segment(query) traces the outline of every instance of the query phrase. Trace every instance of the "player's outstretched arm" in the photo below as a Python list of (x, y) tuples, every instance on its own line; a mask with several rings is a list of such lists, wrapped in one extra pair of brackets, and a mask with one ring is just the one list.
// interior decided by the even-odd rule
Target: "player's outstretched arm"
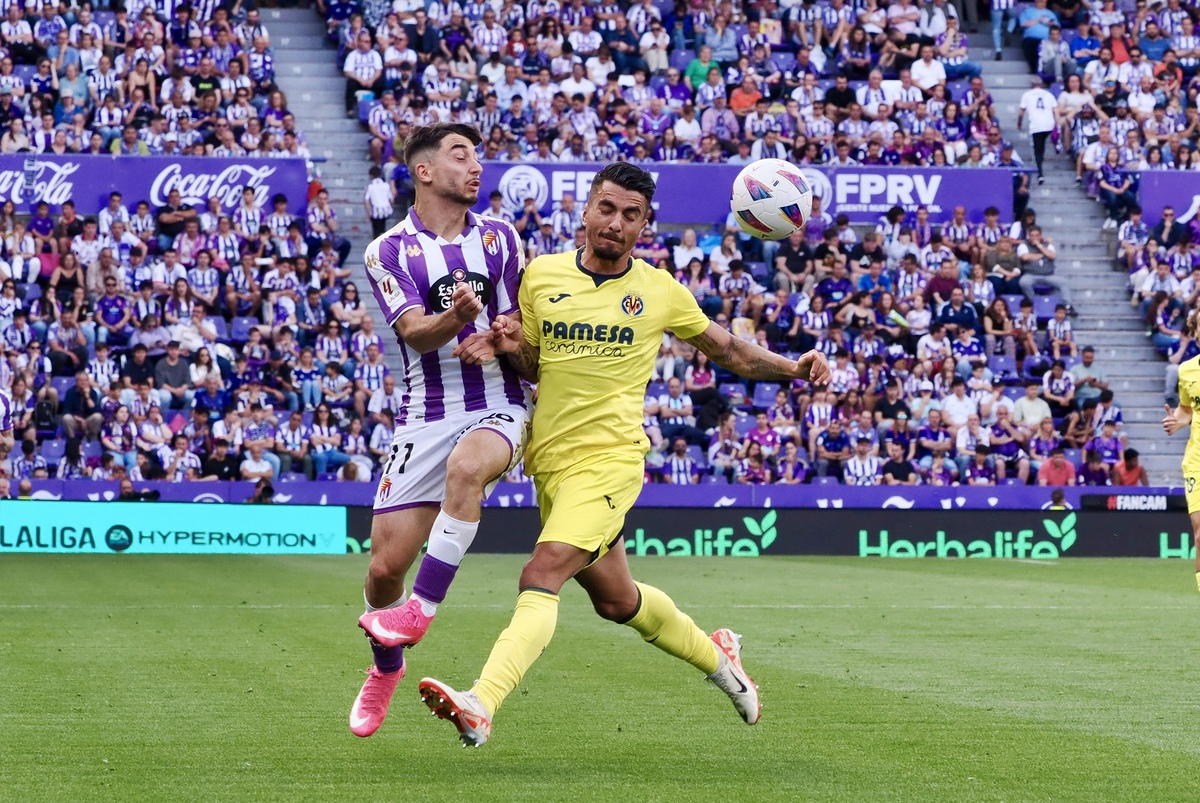
[(775, 380), (804, 379), (818, 386), (827, 384), (830, 378), (830, 369), (825, 355), (814, 350), (806, 353), (796, 362), (735, 337), (721, 326), (711, 323), (705, 331), (687, 340), (693, 346), (706, 354), (713, 362), (747, 379)]
[(457, 336), (466, 324), (476, 320), (483, 311), (483, 302), (468, 284), (459, 283), (452, 294), (450, 308), (441, 313), (433, 315), (424, 314), (420, 309), (412, 309), (400, 316), (393, 327), (407, 345), (423, 354), (435, 351), (448, 343)]
[(1168, 436), (1175, 434), (1175, 432), (1190, 425), (1192, 418), (1192, 408), (1185, 407), (1182, 403), (1173, 410), (1169, 405), (1165, 405), (1166, 416), (1163, 418), (1162, 425), (1164, 430)]

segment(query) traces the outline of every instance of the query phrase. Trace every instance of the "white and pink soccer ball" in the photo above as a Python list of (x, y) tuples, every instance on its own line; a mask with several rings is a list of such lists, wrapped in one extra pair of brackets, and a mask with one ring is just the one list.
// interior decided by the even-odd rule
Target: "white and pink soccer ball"
[(805, 225), (812, 211), (813, 190), (797, 166), (780, 159), (762, 159), (746, 166), (735, 179), (731, 199), (731, 209), (740, 227), (748, 234), (759, 239), (772, 240), (784, 239)]

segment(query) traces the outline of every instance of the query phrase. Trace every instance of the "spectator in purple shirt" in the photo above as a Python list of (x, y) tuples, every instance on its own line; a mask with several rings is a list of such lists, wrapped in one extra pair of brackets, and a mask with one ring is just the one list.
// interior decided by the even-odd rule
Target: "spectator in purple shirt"
[(1104, 462), (1100, 453), (1096, 451), (1089, 451), (1086, 464), (1078, 470), (1076, 477), (1076, 484), (1090, 486), (1106, 486), (1111, 484), (1111, 480), (1109, 468)]
[(130, 323), (132, 316), (132, 308), (127, 299), (117, 293), (117, 280), (110, 276), (104, 280), (104, 293), (96, 302), (96, 338), (98, 343), (108, 343), (114, 346), (124, 346), (134, 329)]
[(1086, 448), (1099, 457), (1106, 471), (1111, 471), (1113, 466), (1122, 460), (1124, 447), (1120, 438), (1116, 435), (1115, 424), (1112, 420), (1103, 422), (1101, 433), (1087, 443)]
[(974, 458), (966, 467), (964, 473), (965, 484), (976, 486), (990, 486), (995, 485), (995, 474), (993, 469), (988, 465), (989, 447), (983, 444), (976, 444)]
[(756, 413), (756, 427), (747, 434), (745, 439), (743, 449), (748, 449), (750, 443), (755, 443), (760, 446), (765, 457), (770, 457), (779, 452), (781, 436), (770, 424), (767, 412), (761, 410)]

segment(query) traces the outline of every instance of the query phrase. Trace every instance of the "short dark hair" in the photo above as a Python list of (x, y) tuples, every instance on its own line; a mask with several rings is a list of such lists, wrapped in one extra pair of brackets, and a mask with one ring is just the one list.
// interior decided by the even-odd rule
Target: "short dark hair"
[(649, 172), (636, 165), (625, 162), (616, 162), (608, 165), (599, 171), (592, 180), (591, 191), (594, 195), (605, 182), (611, 182), (624, 189), (639, 192), (646, 200), (648, 213), (657, 187), (655, 181)]
[(417, 160), (438, 149), (445, 138), (455, 134), (462, 136), (471, 142), (473, 146), (478, 146), (482, 141), (479, 131), (472, 126), (463, 123), (438, 122), (414, 128), (406, 141), (403, 154), (404, 162), (411, 172)]

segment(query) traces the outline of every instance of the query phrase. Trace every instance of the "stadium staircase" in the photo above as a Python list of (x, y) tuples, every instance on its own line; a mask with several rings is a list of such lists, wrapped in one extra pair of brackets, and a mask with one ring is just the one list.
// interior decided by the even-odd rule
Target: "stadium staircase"
[[(1101, 231), (1106, 214), (1102, 206), (1086, 196), (1083, 188), (1074, 184), (1074, 167), (1068, 157), (1049, 152), (1045, 161), (1045, 185), (1031, 187), (1030, 207), (1036, 211), (1038, 223), (1053, 241), (1059, 254), (1056, 274), (1068, 281), (1079, 316), (1074, 321), (1079, 348), (1089, 344), (1097, 349), (1097, 363), (1103, 368), (1123, 412), (1130, 446), (1137, 449), (1153, 485), (1177, 485), (1184, 438), (1167, 439), (1160, 429), (1164, 399), (1164, 362), (1151, 346), (1138, 310), (1128, 304), (1127, 273), (1114, 265), (1112, 233)], [(1029, 136), (1016, 131), (1016, 121), (1021, 95), (1030, 88), (1030, 76), (1019, 47), (1005, 47), (1002, 62), (994, 61), (989, 24), (988, 31), (969, 35), (971, 59), (982, 66), (985, 85), (994, 96), (996, 113), (1005, 135), (1028, 165), (1034, 164)]]
[[(325, 160), (317, 165), (338, 217), (341, 232), (353, 245), (348, 264), (354, 272), (350, 278), (359, 287), (360, 296), (370, 297), (362, 260), (363, 251), (371, 240), (371, 228), (362, 204), (369, 168), (366, 132), (358, 120), (345, 117), (343, 93), (345, 80), (337, 64), (336, 51), (326, 40), (324, 23), (311, 8), (286, 8), (282, 9), (262, 9), (263, 19), (268, 29), (276, 55), (277, 82), (288, 98), (289, 107), (296, 112), (299, 127), (306, 134), (312, 157)], [(393, 347), (384, 354), (393, 373), (402, 369), (399, 355)]]

